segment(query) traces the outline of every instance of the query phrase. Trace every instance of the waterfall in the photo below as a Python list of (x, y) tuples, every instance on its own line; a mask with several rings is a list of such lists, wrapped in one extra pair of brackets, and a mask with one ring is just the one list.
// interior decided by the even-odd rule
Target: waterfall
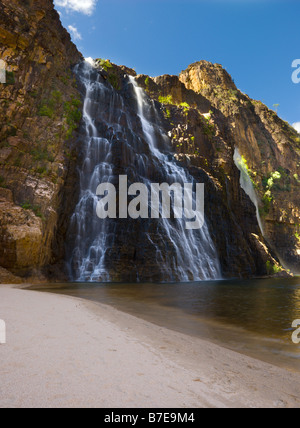
[(263, 227), (260, 215), (259, 208), (259, 204), (255, 189), (251, 179), (247, 168), (238, 149), (239, 148), (235, 148), (234, 156), (234, 160), (235, 164), (240, 171), (241, 172), (240, 179), (240, 184), (242, 188), (249, 197), (252, 202), (256, 208), (256, 213), (258, 222), (262, 235), (264, 235)]
[(206, 224), (199, 230), (186, 230), (184, 219), (176, 218), (140, 219), (108, 218), (100, 220), (95, 213), (99, 199), (96, 195), (97, 185), (108, 182), (117, 186), (119, 175), (126, 175), (128, 179), (128, 186), (133, 183), (144, 183), (149, 190), (152, 183), (193, 183), (194, 179), (184, 167), (180, 166), (171, 152), (170, 141), (160, 125), (159, 115), (154, 104), (138, 86), (133, 77), (124, 76), (125, 82), (121, 91), (117, 92), (93, 66), (90, 62), (86, 61), (76, 66), (75, 72), (80, 83), (84, 97), (82, 135), (83, 143), (83, 162), (80, 172), (80, 197), (71, 220), (67, 247), (70, 276), (74, 281), (157, 281), (162, 282), (207, 280), (221, 278), (221, 271), (216, 250)]

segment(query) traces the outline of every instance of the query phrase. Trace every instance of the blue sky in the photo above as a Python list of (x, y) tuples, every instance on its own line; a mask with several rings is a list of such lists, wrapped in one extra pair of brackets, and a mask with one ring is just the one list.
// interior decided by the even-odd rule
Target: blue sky
[(300, 84), (292, 83), (292, 62), (300, 57), (300, 35), (299, 31), (300, 1), (296, 0), (55, 0), (56, 8), (60, 12), (63, 25), (68, 28), (74, 41), (85, 57), (106, 58), (117, 64), (123, 64), (136, 69), (137, 72), (155, 76), (163, 74), (178, 74), (190, 64), (201, 59), (222, 64), (233, 77), (238, 88), (253, 98), (261, 100), (272, 109), (274, 104), (279, 104), (278, 113), (282, 118), (292, 123), (298, 122), (300, 132)]

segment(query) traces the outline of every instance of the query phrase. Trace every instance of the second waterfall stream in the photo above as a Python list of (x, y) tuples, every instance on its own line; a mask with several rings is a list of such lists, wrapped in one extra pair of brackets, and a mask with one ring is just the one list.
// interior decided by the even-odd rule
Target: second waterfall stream
[(82, 163), (80, 167), (80, 191), (79, 200), (72, 217), (68, 237), (67, 248), (69, 272), (72, 280), (86, 282), (126, 281), (139, 282), (151, 281), (166, 282), (178, 282), (217, 279), (222, 277), (217, 254), (206, 223), (201, 229), (186, 230), (184, 218), (157, 219), (145, 218), (111, 218), (101, 219), (96, 216), (96, 209), (99, 198), (96, 194), (98, 184), (108, 182), (118, 187), (119, 176), (128, 176), (128, 186), (134, 183), (144, 183), (150, 191), (151, 183), (180, 183), (183, 187), (185, 183), (195, 183), (188, 170), (179, 164), (172, 152), (169, 138), (161, 129), (159, 114), (154, 103), (138, 85), (134, 77), (126, 75), (125, 83), (120, 91), (115, 90), (92, 64), (85, 61), (76, 66), (75, 72), (84, 98), (82, 129)]

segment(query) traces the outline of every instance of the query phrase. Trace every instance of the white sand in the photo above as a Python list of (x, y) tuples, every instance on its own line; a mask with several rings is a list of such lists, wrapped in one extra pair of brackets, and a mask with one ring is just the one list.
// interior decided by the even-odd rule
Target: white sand
[(0, 286), (0, 318), (7, 323), (7, 344), (0, 346), (0, 407), (156, 407), (300, 407), (300, 376), (220, 347), (210, 343), (161, 328), (106, 306), (68, 297), (17, 289), (7, 286)]

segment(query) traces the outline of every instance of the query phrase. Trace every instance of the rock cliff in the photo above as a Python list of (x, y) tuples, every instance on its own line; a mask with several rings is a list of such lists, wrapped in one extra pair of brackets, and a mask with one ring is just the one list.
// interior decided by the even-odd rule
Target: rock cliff
[[(261, 259), (263, 248), (267, 248), (285, 267), (298, 274), (300, 270), (300, 136), (290, 125), (279, 118), (276, 112), (269, 109), (259, 101), (253, 100), (238, 90), (230, 75), (218, 64), (201, 61), (191, 65), (178, 76), (163, 76), (152, 79), (145, 76), (138, 76), (139, 82), (149, 94), (161, 104), (166, 126), (179, 159), (186, 163), (191, 170), (207, 174), (213, 179), (217, 190), (214, 197), (220, 194), (220, 201), (214, 202), (211, 211), (214, 215), (207, 214), (216, 233), (215, 239), (222, 258), (224, 271), (232, 275), (257, 272), (257, 259), (260, 265), (265, 264), (269, 273), (273, 273), (278, 270), (274, 261), (269, 261), (265, 254)], [(253, 222), (256, 217), (253, 210), (254, 206), (245, 195), (239, 184), (239, 173), (233, 161), (235, 149), (239, 150), (245, 168), (251, 179), (258, 198), (260, 219), (263, 228), (258, 232), (253, 229)]]
[[(144, 75), (136, 75), (136, 80), (154, 102), (163, 129), (169, 136), (172, 148), (178, 161), (200, 182), (205, 183), (206, 189), (206, 215), (210, 228), (210, 232), (219, 254), (223, 275), (227, 277), (247, 277), (285, 272), (280, 265), (280, 261), (296, 273), (299, 265), (297, 233), (298, 229), (299, 185), (297, 178), (298, 135), (296, 131), (261, 104), (252, 100), (238, 90), (228, 73), (221, 66), (202, 61), (191, 66), (178, 77), (166, 75), (154, 78)], [(273, 121), (277, 123), (281, 138), (285, 138), (286, 146), (285, 153), (293, 160), (292, 164), (287, 160), (267, 158), (255, 167), (253, 161), (259, 162), (253, 153), (251, 133), (256, 133), (263, 150), (263, 146), (272, 153), (275, 148), (274, 136), (271, 130)], [(259, 226), (255, 207), (240, 185), (240, 173), (234, 161), (234, 155), (236, 147), (241, 152), (247, 172), (260, 199), (260, 216), (263, 226), (263, 231)], [(280, 220), (272, 222), (270, 215), (279, 216), (278, 210), (288, 211), (288, 207), (292, 200), (295, 208), (281, 220), (282, 231), (281, 246), (271, 238), (277, 235)], [(268, 191), (268, 182), (275, 172), (280, 172), (275, 183), (283, 186), (271, 185), (271, 196), (267, 204), (265, 195)], [(262, 123), (259, 113), (254, 109), (258, 105), (268, 113), (267, 123)], [(126, 90), (126, 81), (118, 84), (119, 94)], [(219, 105), (211, 94), (215, 89), (219, 92)], [(196, 81), (188, 77), (191, 69), (197, 77)], [(240, 131), (236, 134), (236, 123), (239, 119)], [(288, 176), (290, 186), (284, 187)], [(114, 73), (113, 66), (107, 71)], [(281, 204), (277, 201), (281, 197)]]
[(58, 13), (54, 9), (52, 1), (46, 0), (2, 0), (0, 4), (0, 58), (6, 62), (6, 84), (0, 84), (0, 265), (3, 269), (0, 273), (0, 280), (11, 282), (13, 276), (2, 273), (4, 268), (18, 276), (27, 277), (33, 275), (41, 275), (43, 267), (56, 262), (62, 257), (63, 247), (64, 224), (70, 212), (66, 208), (72, 196), (67, 190), (68, 186), (72, 188), (70, 181), (76, 164), (73, 149), (74, 141), (73, 132), (77, 127), (81, 116), (80, 97), (70, 68), (82, 58), (66, 31), (61, 25)]
[[(265, 239), (285, 267), (296, 273), (300, 273), (300, 136), (290, 125), (279, 118), (276, 112), (269, 109), (259, 101), (253, 100), (238, 90), (228, 73), (219, 65), (214, 65), (204, 61), (190, 65), (187, 70), (182, 72), (179, 78), (187, 88), (203, 95), (222, 116), (222, 121), (226, 126), (225, 138), (232, 148), (238, 148), (243, 157), (244, 163), (253, 182), (259, 201), (263, 232)], [(215, 156), (221, 158), (221, 154)]]
[[(190, 66), (178, 76), (162, 76), (154, 78), (136, 73), (124, 66), (120, 67), (103, 60), (98, 60), (98, 68), (104, 80), (126, 99), (130, 98), (126, 88), (127, 82), (125, 74), (133, 75), (154, 103), (162, 128), (169, 136), (171, 149), (179, 162), (199, 181), (206, 184), (206, 214), (210, 233), (219, 254), (223, 275), (227, 277), (248, 277), (281, 272), (280, 263), (299, 274), (300, 258), (300, 136), (296, 131), (260, 102), (253, 100), (239, 91), (229, 74), (219, 65), (201, 61)], [(0, 58), (7, 63), (6, 84), (0, 84), (0, 282), (18, 282), (31, 279), (62, 279), (65, 251), (64, 245), (71, 215), (78, 199), (78, 184), (76, 170), (81, 161), (81, 135), (78, 131), (81, 117), (81, 93), (71, 67), (83, 59), (62, 25), (51, 0), (2, 0), (0, 7)], [(243, 165), (253, 183), (258, 199), (262, 231), (259, 227), (255, 207), (240, 185), (240, 173), (233, 159), (236, 148), (242, 156)], [(118, 244), (122, 251), (124, 273), (131, 253), (138, 258), (137, 249), (131, 241), (129, 248), (119, 232)], [(143, 267), (146, 279), (155, 268), (150, 254), (147, 262)]]

